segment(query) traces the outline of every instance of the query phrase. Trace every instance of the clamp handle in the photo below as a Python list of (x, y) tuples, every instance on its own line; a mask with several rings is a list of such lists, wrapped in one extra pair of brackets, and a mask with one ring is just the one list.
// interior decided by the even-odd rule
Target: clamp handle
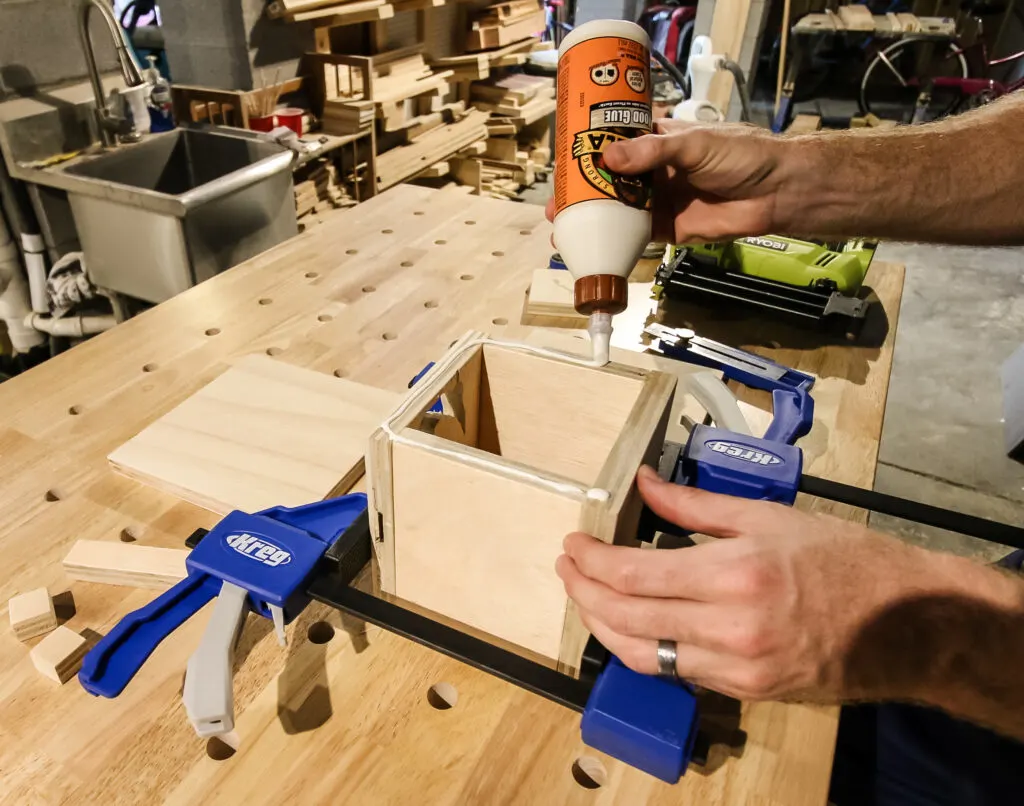
[(212, 615), (199, 646), (187, 664), (183, 693), (183, 701), (189, 717), (198, 735), (203, 738), (230, 732), (234, 726), (233, 686), (232, 676), (234, 649), (250, 607), (247, 591), (234, 583), (223, 581)]
[(764, 439), (781, 442), (791, 446), (800, 438), (809, 433), (813, 424), (814, 406), (813, 400), (804, 386), (789, 389), (777, 388), (772, 391), (773, 405), (773, 419), (764, 435)]
[(111, 698), (118, 696), (150, 655), (165, 638), (217, 595), (217, 581), (205, 574), (191, 574), (148, 604), (122, 618), (112, 630), (86, 654), (78, 677), (83, 688), (91, 694)]

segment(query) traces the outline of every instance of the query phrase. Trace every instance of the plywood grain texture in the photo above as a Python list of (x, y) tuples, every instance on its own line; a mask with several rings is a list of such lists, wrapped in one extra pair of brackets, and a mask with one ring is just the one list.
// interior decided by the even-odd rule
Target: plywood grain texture
[(363, 455), (368, 436), (397, 402), (395, 394), (323, 373), (306, 370), (266, 356), (247, 356), (110, 454), (110, 463), (120, 472), (221, 514), (237, 509), (253, 512), (274, 506), (295, 506), (329, 497), (335, 490), (346, 490), (363, 473)]
[[(290, 646), (281, 649), (266, 625), (253, 621), (242, 634), (235, 691), (240, 750), (225, 761), (211, 759), (185, 718), (180, 699), (181, 675), (206, 626), (207, 608), (162, 644), (120, 698), (92, 698), (73, 682), (57, 690), (31, 666), (26, 649), (7, 629), (0, 632), (0, 803), (244, 803), (463, 804), (488, 803), (824, 806), (836, 728), (836, 709), (771, 703), (745, 705), (742, 726), (749, 738), (741, 758), (715, 751), (709, 772), (692, 771), (674, 788), (583, 747), (576, 714), (396, 636), (312, 604), (289, 629)], [(401, 393), (417, 372), (470, 327), (517, 339), (531, 332), (517, 324), (531, 272), (550, 256), (550, 229), (539, 208), (402, 185), (169, 301), (0, 386), (1, 542), (6, 559), (0, 579), (0, 602), (34, 587), (68, 588), (60, 561), (77, 539), (113, 540), (130, 527), (141, 544), (178, 548), (193, 529), (215, 525), (217, 515), (111, 471), (105, 456), (246, 355), (274, 349), (278, 360)], [(903, 279), (902, 268), (878, 263), (866, 279), (882, 301), (860, 340), (850, 343), (761, 320), (732, 318), (699, 306), (669, 307), (667, 324), (694, 323), (704, 335), (759, 351), (818, 376), (816, 427), (803, 441), (809, 472), (862, 486), (872, 484)], [(152, 599), (152, 591), (75, 582), (73, 629), (105, 632), (122, 616)], [(580, 788), (570, 766), (582, 754), (597, 756), (609, 773), (597, 792)], [(436, 711), (426, 700), (427, 687), (444, 680), (460, 692), (457, 707)], [(322, 619), (335, 626), (334, 638), (324, 645), (305, 640), (310, 625)], [(752, 395), (747, 401), (766, 409), (768, 401)]]

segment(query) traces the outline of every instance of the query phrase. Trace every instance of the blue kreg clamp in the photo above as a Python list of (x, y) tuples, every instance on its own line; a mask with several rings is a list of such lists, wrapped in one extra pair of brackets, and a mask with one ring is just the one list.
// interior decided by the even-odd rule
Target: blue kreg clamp
[(276, 507), (253, 514), (234, 511), (224, 517), (186, 558), (187, 577), (144, 607), (125, 616), (85, 657), (78, 678), (88, 693), (113, 698), (120, 693), (161, 641), (216, 596), (217, 604), (199, 647), (188, 662), (183, 697), (190, 718), (199, 736), (215, 735), (233, 730), (232, 656), (239, 633), (249, 610), (273, 620), (282, 644), (285, 626), (310, 603), (304, 588), (323, 554), (367, 507), (366, 495), (358, 493), (293, 508)]
[[(774, 419), (763, 439), (701, 424), (694, 427), (684, 448), (672, 460), (667, 474), (672, 482), (709, 491), (753, 499), (769, 500), (791, 505), (795, 499), (802, 470), (802, 452), (792, 444), (811, 429), (814, 403), (809, 394), (814, 378), (763, 358), (694, 335), (691, 331), (652, 325), (646, 331), (657, 338), (656, 351), (683, 361), (722, 370), (726, 377), (773, 393)], [(698, 722), (697, 699), (687, 685), (635, 673), (613, 657), (598, 676), (580, 723), (585, 743), (670, 783), (678, 781), (691, 759)]]
[(698, 714), (696, 697), (687, 685), (635, 672), (627, 667), (614, 655), (598, 676), (588, 700), (581, 722), (581, 733), (584, 743), (669, 783), (676, 783), (684, 773), (690, 761), (697, 732)]
[(763, 357), (698, 336), (691, 330), (652, 324), (644, 331), (658, 340), (650, 348), (671, 358), (722, 371), (726, 379), (732, 379), (751, 387), (771, 392), (773, 400), (773, 421), (764, 435), (764, 440), (791, 445), (809, 432), (813, 423), (814, 403), (809, 393), (814, 384), (813, 376), (786, 367)]

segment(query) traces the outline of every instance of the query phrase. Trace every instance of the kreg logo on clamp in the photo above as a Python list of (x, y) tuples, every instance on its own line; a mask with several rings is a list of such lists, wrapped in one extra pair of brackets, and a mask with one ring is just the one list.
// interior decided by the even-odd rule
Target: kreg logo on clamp
[(767, 451), (755, 449), (739, 443), (720, 440), (706, 442), (707, 447), (712, 451), (723, 454), (742, 461), (760, 465), (775, 465), (783, 463), (783, 459)]
[(229, 534), (224, 539), (226, 544), (238, 553), (269, 566), (275, 567), (289, 563), (291, 559), (291, 553), (265, 540), (245, 532)]

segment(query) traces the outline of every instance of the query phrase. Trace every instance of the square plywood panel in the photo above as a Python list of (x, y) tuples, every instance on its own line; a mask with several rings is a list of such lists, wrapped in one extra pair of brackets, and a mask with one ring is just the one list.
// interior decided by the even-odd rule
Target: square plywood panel
[(108, 456), (115, 470), (220, 514), (236, 509), (252, 512), (278, 505), (294, 506), (315, 501), (344, 491), (361, 475), (367, 438), (397, 404), (400, 395), (291, 365), (262, 356), (247, 356)]

